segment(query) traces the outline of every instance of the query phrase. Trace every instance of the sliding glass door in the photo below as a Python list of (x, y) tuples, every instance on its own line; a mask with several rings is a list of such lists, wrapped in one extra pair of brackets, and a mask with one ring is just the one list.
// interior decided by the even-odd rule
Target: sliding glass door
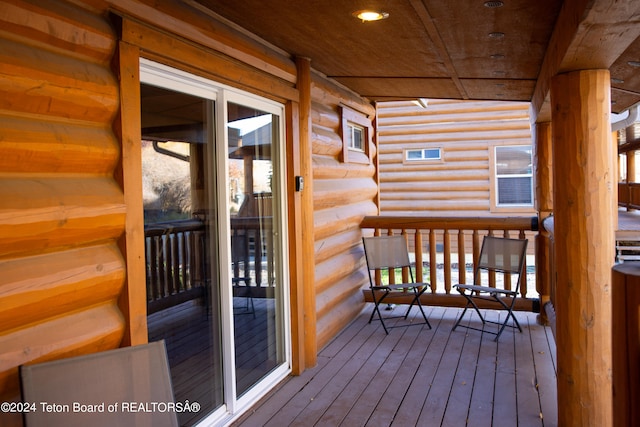
[(287, 289), (286, 239), (283, 179), (283, 113), (280, 105), (143, 59), (141, 67), (141, 108), (143, 193), (145, 221), (149, 341), (165, 339), (169, 358), (176, 401), (198, 402), (200, 412), (179, 414), (181, 425), (215, 425), (231, 419), (264, 394), (269, 387), (288, 373), (290, 360)]

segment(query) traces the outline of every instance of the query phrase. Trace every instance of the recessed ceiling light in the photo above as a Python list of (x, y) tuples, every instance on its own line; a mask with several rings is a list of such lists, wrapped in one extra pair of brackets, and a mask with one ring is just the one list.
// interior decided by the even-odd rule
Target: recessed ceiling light
[(504, 59), (505, 57), (505, 55), (501, 54), (493, 54), (489, 57), (491, 57), (491, 59)]
[(388, 12), (369, 10), (358, 10), (360, 11), (353, 12), (352, 15), (357, 18), (365, 22), (372, 21), (376, 21), (388, 18), (389, 16)]
[(640, 67), (640, 61), (628, 61), (627, 64), (633, 67)]
[(618, 84), (623, 84), (624, 82), (624, 80), (616, 78), (611, 78), (611, 83)]
[(499, 39), (504, 38), (505, 34), (501, 32), (491, 32), (490, 34), (489, 32), (489, 37), (495, 39)]
[(504, 71), (493, 71), (493, 75), (499, 76), (503, 76), (507, 73)]
[(484, 4), (485, 7), (490, 8), (496, 8), (501, 7), (505, 4), (501, 1), (486, 1)]

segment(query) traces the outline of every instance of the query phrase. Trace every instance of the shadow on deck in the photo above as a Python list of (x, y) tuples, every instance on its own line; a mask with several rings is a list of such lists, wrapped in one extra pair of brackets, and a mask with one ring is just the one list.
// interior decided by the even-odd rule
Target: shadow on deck
[[(420, 326), (393, 329), (386, 336), (379, 322), (367, 323), (373, 305), (369, 304), (362, 314), (324, 348), (319, 354), (317, 366), (286, 380), (233, 425), (237, 427), (270, 426), (475, 426), (557, 426), (557, 418), (555, 344), (550, 329), (536, 324), (536, 314), (521, 312), (515, 314), (524, 329), (523, 333), (506, 329), (497, 344), (493, 335), (463, 329), (451, 330), (460, 309), (433, 307), (429, 308), (428, 314), (433, 330)], [(488, 318), (495, 320), (504, 312), (486, 310)], [(475, 315), (470, 321), (480, 323)]]

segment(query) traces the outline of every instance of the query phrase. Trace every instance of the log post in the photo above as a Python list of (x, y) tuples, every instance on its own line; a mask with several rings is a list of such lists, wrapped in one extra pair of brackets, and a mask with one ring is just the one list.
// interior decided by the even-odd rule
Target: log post
[(306, 367), (316, 366), (317, 360), (317, 338), (315, 284), (315, 264), (313, 255), (315, 251), (314, 242), (314, 216), (312, 172), (311, 101), (311, 74), (310, 59), (299, 57), (296, 61), (298, 76), (297, 87), (300, 93), (299, 123), (300, 139), (299, 137), (300, 175), (304, 181), (304, 188), (301, 193), (301, 228), (292, 232), (301, 233), (303, 257), (301, 261), (305, 286), (304, 291), (304, 335), (305, 363)]
[[(539, 223), (540, 224), (553, 213), (552, 145), (551, 122), (545, 122), (536, 124), (536, 138), (534, 160), (536, 187), (536, 199)], [(549, 259), (551, 252), (549, 234), (542, 230), (536, 237), (536, 288), (540, 298), (541, 308), (551, 301), (550, 293), (552, 276)], [(538, 320), (542, 324), (548, 324), (548, 319), (545, 310), (542, 308)]]
[(615, 253), (616, 208), (615, 203), (615, 154), (611, 142), (610, 119), (610, 78), (608, 70), (581, 70), (558, 75), (552, 79), (551, 90), (553, 153), (555, 161), (553, 170), (555, 222), (555, 264), (557, 268), (556, 312), (558, 373), (557, 377), (559, 426), (612, 426), (611, 276)]
[(626, 262), (614, 266), (612, 276), (612, 299), (614, 307), (612, 323), (613, 361), (612, 369), (613, 373), (613, 391), (614, 427), (624, 427), (637, 424), (640, 417), (640, 367), (638, 363), (640, 359), (640, 262)]

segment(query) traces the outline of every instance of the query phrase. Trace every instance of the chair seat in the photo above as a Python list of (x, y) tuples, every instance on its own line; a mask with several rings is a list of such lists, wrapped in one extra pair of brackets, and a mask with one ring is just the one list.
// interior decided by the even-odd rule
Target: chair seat
[(465, 289), (477, 292), (481, 292), (493, 294), (518, 295), (515, 291), (495, 288), (487, 286), (474, 285), (462, 284), (458, 284), (453, 287), (460, 289)]
[(392, 291), (399, 290), (415, 288), (421, 288), (421, 287), (426, 289), (429, 285), (426, 283), (404, 283), (402, 284), (383, 285), (377, 286), (373, 286), (372, 289), (377, 290), (388, 290)]

